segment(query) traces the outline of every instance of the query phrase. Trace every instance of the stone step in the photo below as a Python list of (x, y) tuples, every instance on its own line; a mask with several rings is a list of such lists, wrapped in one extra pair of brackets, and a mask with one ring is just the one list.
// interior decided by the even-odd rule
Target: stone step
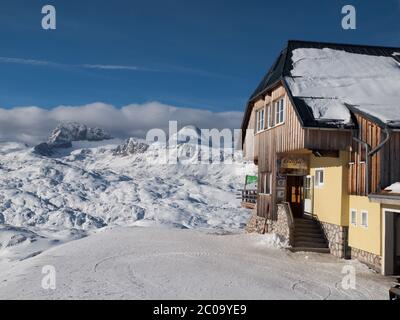
[(322, 232), (303, 232), (295, 231), (294, 233), (294, 237), (299, 237), (316, 238), (324, 238), (324, 236)]
[(325, 253), (329, 254), (330, 253), (330, 249), (328, 248), (319, 248), (301, 247), (295, 247), (288, 249), (293, 252), (310, 252), (321, 253)]
[(294, 226), (296, 228), (312, 228), (321, 229), (321, 227), (315, 223), (295, 223)]
[(317, 228), (321, 229), (321, 228), (318, 223), (294, 223), (294, 227), (297, 228)]
[(298, 227), (298, 226), (294, 228), (295, 233), (296, 232), (311, 233), (318, 233), (322, 234), (323, 233), (321, 229), (318, 227), (302, 227), (304, 226)]
[(309, 242), (322, 243), (326, 244), (326, 241), (324, 237), (317, 237), (299, 236), (295, 236), (294, 239), (295, 243), (298, 242)]
[(317, 224), (318, 226), (318, 222), (314, 220), (308, 219), (294, 219), (294, 223), (297, 224)]
[(320, 243), (321, 242), (309, 241), (300, 241), (296, 242), (295, 240), (295, 244), (294, 247), (302, 247), (309, 248), (307, 247), (316, 248), (328, 248), (328, 246), (326, 242)]

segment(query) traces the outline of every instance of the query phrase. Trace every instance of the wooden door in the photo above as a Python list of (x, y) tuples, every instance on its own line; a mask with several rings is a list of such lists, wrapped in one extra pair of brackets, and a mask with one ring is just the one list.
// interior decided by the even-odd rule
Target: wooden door
[(395, 275), (400, 275), (400, 214), (395, 214), (394, 217), (394, 228), (395, 228), (394, 232), (394, 236), (395, 244), (394, 249), (395, 254), (394, 259), (394, 267)]
[(303, 177), (299, 176), (288, 176), (287, 179), (287, 201), (290, 203), (293, 215), (295, 218), (299, 218), (303, 217)]

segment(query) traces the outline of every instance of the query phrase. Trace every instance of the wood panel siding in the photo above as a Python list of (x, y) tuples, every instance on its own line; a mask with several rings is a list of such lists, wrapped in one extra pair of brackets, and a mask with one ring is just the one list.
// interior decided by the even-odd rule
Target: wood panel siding
[(272, 92), (271, 95), (266, 97), (264, 101), (264, 105), (269, 105), (284, 96), (285, 106), (285, 122), (262, 132), (256, 134), (255, 146), (258, 157), (258, 165), (259, 177), (261, 172), (268, 172), (272, 173), (271, 195), (259, 195), (257, 203), (257, 214), (262, 217), (267, 217), (271, 219), (275, 219), (276, 197), (276, 175), (277, 170), (276, 165), (278, 153), (287, 152), (294, 150), (304, 149), (304, 132), (287, 95), (283, 87), (280, 87)]
[(351, 139), (351, 132), (344, 130), (311, 129), (303, 128), (296, 112), (283, 86), (279, 86), (263, 99), (258, 100), (255, 104), (253, 111), (269, 105), (274, 102), (283, 97), (285, 102), (285, 119), (284, 123), (258, 133), (256, 133), (254, 141), (254, 153), (258, 163), (259, 177), (261, 172), (271, 172), (273, 177), (271, 187), (272, 193), (269, 197), (259, 195), (257, 203), (258, 207), (257, 213), (262, 216), (267, 215), (263, 211), (269, 206), (271, 209), (271, 218), (276, 218), (276, 188), (277, 166), (277, 154), (293, 152), (296, 153), (310, 153), (310, 150), (326, 150), (330, 151), (337, 150), (348, 150)]
[[(366, 157), (367, 157), (364, 145), (360, 144), (353, 140), (351, 144), (352, 153), (350, 157), (352, 160), (349, 165), (349, 193), (353, 195), (366, 196), (367, 194), (366, 185), (368, 182), (370, 192), (376, 193), (381, 183), (381, 173), (379, 167), (381, 160), (381, 154), (379, 153), (375, 154), (374, 156), (369, 158), (369, 168), (366, 167)], [(362, 141), (366, 142), (371, 146), (371, 150), (379, 145), (379, 144), (382, 139), (382, 131), (380, 127), (371, 121), (357, 114), (355, 115), (359, 127), (358, 136)], [(369, 170), (370, 181), (366, 182), (366, 171)]]
[[(369, 189), (370, 193), (378, 193), (388, 186), (395, 182), (400, 181), (400, 132), (393, 132), (389, 141), (383, 148), (383, 149), (368, 159), (370, 164), (368, 169), (366, 168), (364, 147), (355, 141), (351, 142), (352, 150), (350, 159), (352, 160), (349, 165), (349, 193), (352, 195), (367, 196), (366, 183), (366, 169), (369, 170)], [(355, 114), (359, 127), (359, 138), (369, 144), (372, 149), (377, 147), (385, 138), (385, 134), (379, 125), (367, 119), (361, 115)]]
[(257, 216), (264, 218), (271, 219), (272, 217), (273, 210), (272, 203), (272, 196), (270, 195), (262, 194), (258, 194), (257, 199)]
[(349, 147), (352, 141), (351, 136), (351, 130), (337, 130), (317, 129), (313, 129), (305, 128), (305, 140), (304, 145), (306, 149), (313, 150), (317, 150), (336, 151), (340, 150), (345, 151), (349, 151)]
[(381, 185), (383, 189), (391, 185), (396, 182), (400, 182), (400, 132), (393, 132), (390, 140), (383, 149), (381, 163), (377, 165), (380, 167), (381, 177)]

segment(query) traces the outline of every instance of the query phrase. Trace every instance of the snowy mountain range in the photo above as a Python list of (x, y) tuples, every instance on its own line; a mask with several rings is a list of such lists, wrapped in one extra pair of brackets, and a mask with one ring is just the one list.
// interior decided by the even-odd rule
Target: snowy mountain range
[(99, 128), (90, 128), (85, 125), (74, 122), (63, 122), (54, 129), (51, 134), (47, 142), (42, 143), (34, 147), (35, 152), (41, 155), (45, 155), (47, 156), (52, 155), (55, 151), (55, 149), (64, 148), (72, 148), (72, 141), (100, 141), (112, 139), (111, 135)]
[[(0, 225), (2, 229), (0, 240), (0, 258), (19, 259), (38, 253), (55, 244), (78, 238), (105, 227), (133, 225), (160, 225), (177, 228), (194, 228), (208, 230), (238, 231), (246, 222), (249, 212), (241, 208), (235, 194), (243, 185), (245, 175), (254, 171), (254, 166), (241, 160), (241, 153), (236, 151), (234, 163), (199, 164), (193, 161), (171, 164), (158, 162), (168, 147), (157, 142), (149, 144), (134, 138), (123, 141), (115, 139), (99, 128), (91, 128), (75, 123), (63, 123), (51, 133), (48, 141), (33, 148), (20, 143), (0, 143)], [(196, 157), (191, 144), (184, 142), (178, 144), (175, 152)], [(177, 133), (181, 137), (194, 129), (184, 128)], [(19, 253), (21, 247), (28, 247)]]

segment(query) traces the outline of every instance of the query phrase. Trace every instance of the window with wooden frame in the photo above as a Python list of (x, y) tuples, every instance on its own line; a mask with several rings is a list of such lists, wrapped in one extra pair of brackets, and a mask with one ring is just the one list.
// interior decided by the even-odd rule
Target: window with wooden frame
[(265, 109), (263, 108), (256, 111), (256, 131), (257, 133), (263, 131), (265, 128)]
[(275, 126), (275, 103), (271, 103), (270, 106), (269, 110), (270, 116), (269, 128), (271, 128)]
[(361, 213), (361, 226), (364, 228), (368, 228), (368, 211), (363, 210)]
[(350, 165), (354, 165), (356, 162), (356, 151), (354, 147), (352, 146), (351, 145), (350, 152), (350, 156), (349, 163)]
[(271, 190), (272, 176), (270, 172), (262, 172), (261, 174), (260, 172), (259, 179), (260, 193), (263, 194), (267, 194), (267, 195), (271, 194)]
[(324, 170), (322, 169), (317, 169), (315, 172), (315, 186), (318, 187), (322, 187), (324, 184), (325, 177), (324, 174)]
[(278, 125), (284, 123), (285, 119), (285, 107), (284, 98), (282, 98), (275, 102), (275, 110), (276, 114), (275, 125)]
[(357, 210), (353, 209), (351, 209), (350, 214), (350, 219), (351, 223), (353, 226), (357, 226)]
[(271, 105), (267, 105), (266, 108), (266, 115), (265, 128), (268, 129), (272, 127), (271, 124)]

